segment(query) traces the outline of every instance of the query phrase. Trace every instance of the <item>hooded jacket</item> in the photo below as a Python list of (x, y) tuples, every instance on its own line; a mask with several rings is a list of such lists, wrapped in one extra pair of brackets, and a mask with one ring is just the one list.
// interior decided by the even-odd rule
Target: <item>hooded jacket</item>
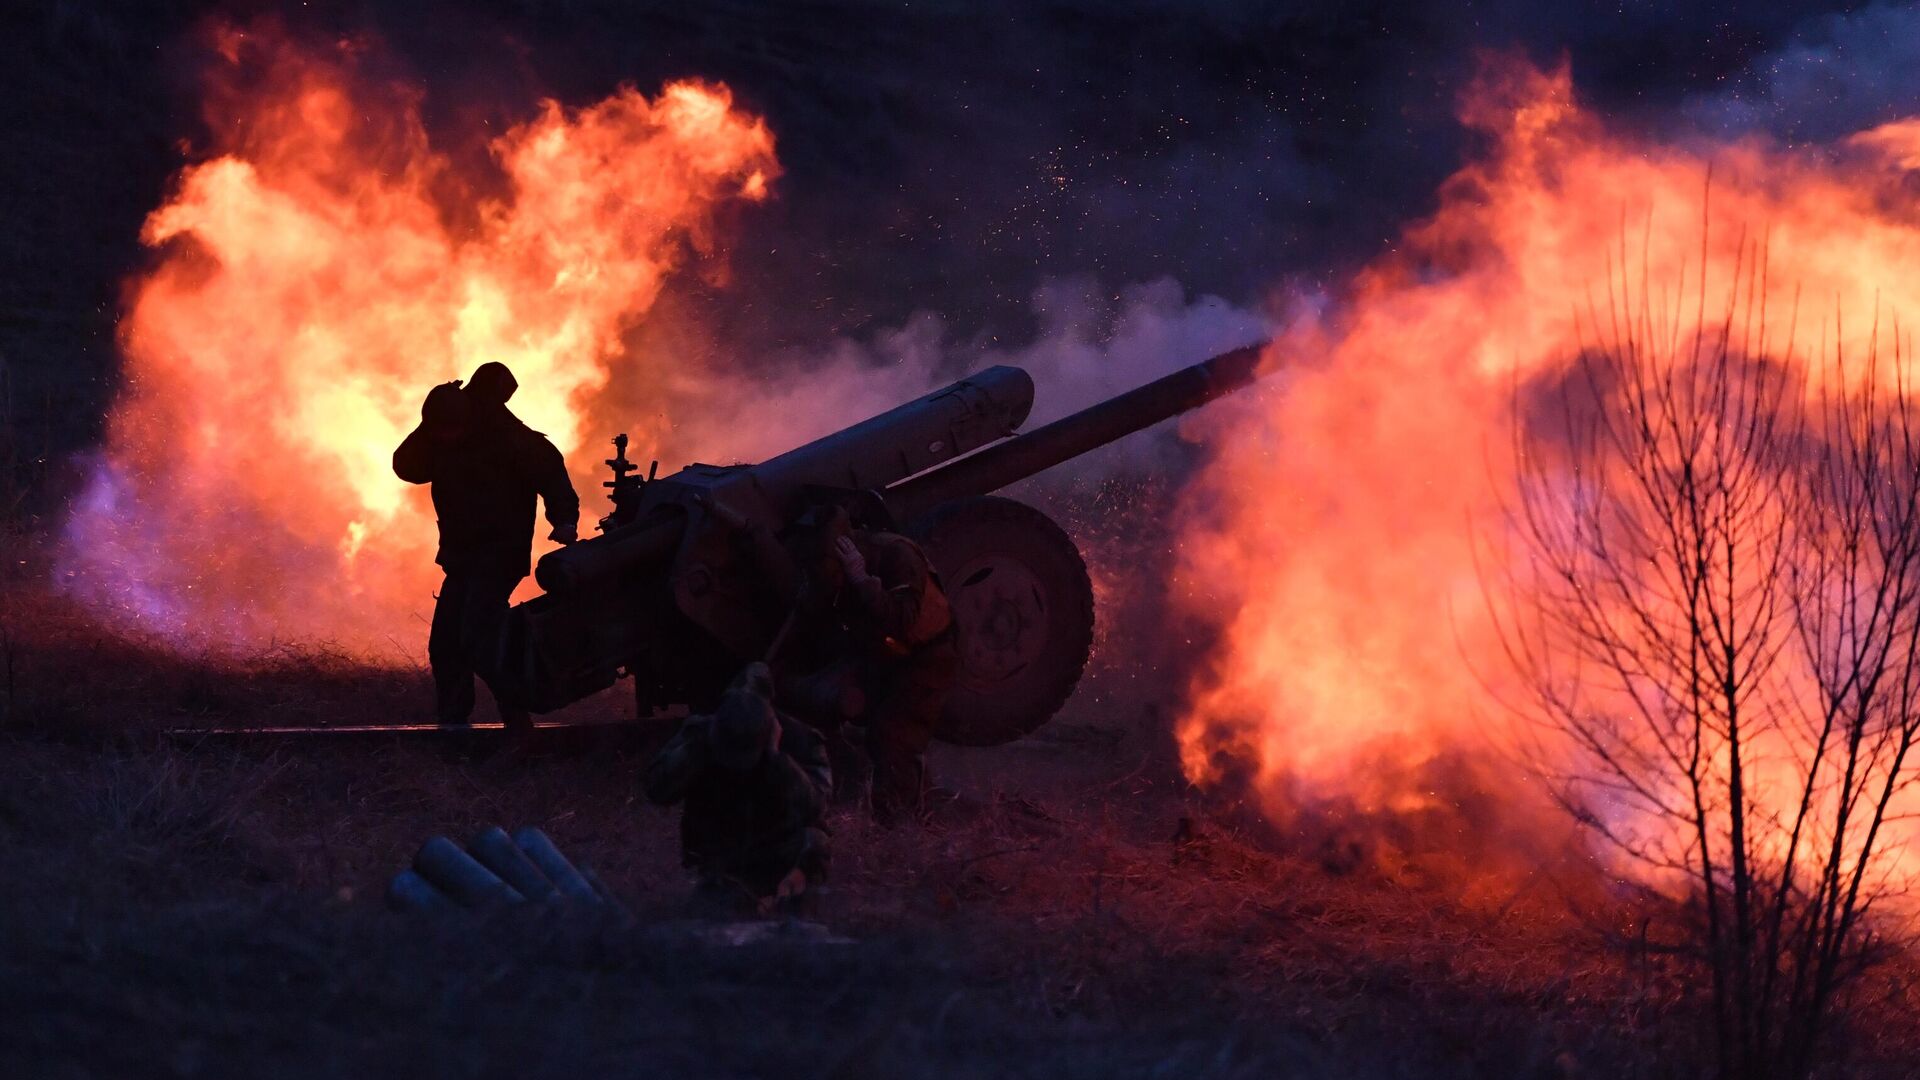
[(527, 427), (500, 403), (477, 409), (462, 436), (451, 441), (436, 437), (425, 422), (408, 435), (392, 456), (396, 476), (411, 484), (429, 484), (440, 531), (436, 562), (450, 573), (471, 571), (525, 576), (529, 569), (537, 498), (544, 502), (546, 520), (563, 535), (576, 531), (580, 505), (560, 453), (545, 436)]

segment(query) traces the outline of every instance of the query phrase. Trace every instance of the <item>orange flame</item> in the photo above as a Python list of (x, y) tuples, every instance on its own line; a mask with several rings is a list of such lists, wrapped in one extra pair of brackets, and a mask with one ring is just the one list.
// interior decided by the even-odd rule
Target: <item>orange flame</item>
[(69, 523), (68, 577), (86, 597), (179, 640), (247, 646), (294, 635), (374, 651), (399, 637), (415, 653), (434, 584), (434, 522), (423, 492), (397, 483), (388, 464), (428, 388), (498, 359), (519, 375), (515, 411), (568, 454), (578, 478), (593, 467), (584, 420), (616, 378), (626, 399), (663, 377), (621, 343), (689, 253), (713, 250), (716, 216), (729, 201), (764, 199), (778, 168), (768, 127), (735, 107), (725, 86), (677, 81), (651, 99), (630, 86), (583, 110), (545, 101), (537, 115), (489, 142), (495, 175), (464, 175), (429, 143), (414, 90), (365, 75), (366, 41), (308, 47), (275, 30), (219, 29), (209, 117), (216, 153), (184, 170), (170, 199), (146, 221), (142, 239), (157, 250), (157, 264), (134, 283), (121, 331), (127, 385), (112, 414), (103, 464)]
[[(1497, 64), (1466, 99), (1463, 118), (1492, 137), (1491, 151), (1449, 180), (1434, 215), (1408, 229), (1398, 249), (1358, 275), (1328, 321), (1298, 320), (1271, 350), (1279, 385), (1233, 418), (1221, 454), (1189, 492), (1190, 515), (1202, 521), (1183, 546), (1183, 583), (1197, 612), (1222, 612), (1220, 652), (1197, 682), (1179, 733), (1188, 776), (1203, 782), (1246, 771), (1271, 817), (1286, 824), (1328, 801), (1361, 815), (1435, 816), (1457, 833), (1471, 826), (1437, 779), (1463, 759), (1476, 762), (1474, 782), (1528, 816), (1537, 785), (1502, 750), (1519, 732), (1489, 696), (1509, 669), (1487, 603), (1474, 545), (1500, 526), (1494, 510), (1515, 482), (1509, 416), (1515, 387), (1572, 370), (1580, 343), (1578, 328), (1627, 258), (1633, 279), (1692, 292), (1701, 278), (1723, 294), (1763, 234), (1773, 277), (1806, 301), (1771, 305), (1753, 334), (1864, 359), (1876, 313), (1920, 312), (1920, 198), (1900, 181), (1917, 160), (1916, 121), (1896, 122), (1833, 148), (1789, 152), (1757, 138), (1710, 146), (1661, 144), (1612, 131), (1575, 103), (1568, 73)], [(1692, 311), (1670, 312), (1683, 339)]]

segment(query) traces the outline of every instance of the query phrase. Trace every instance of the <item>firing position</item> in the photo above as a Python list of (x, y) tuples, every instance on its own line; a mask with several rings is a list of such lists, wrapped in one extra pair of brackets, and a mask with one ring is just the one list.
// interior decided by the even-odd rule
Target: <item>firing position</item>
[[(527, 427), (506, 406), (518, 383), (504, 363), (481, 364), (463, 389), (458, 380), (432, 388), (422, 408), (422, 422), (393, 453), (393, 469), (400, 479), (412, 484), (429, 484), (440, 531), (436, 562), (446, 572), (432, 618), (428, 651), (436, 686), (436, 718), (443, 726), (468, 724), (475, 702), (474, 678), (491, 674), (512, 591), (528, 573), (537, 499), (544, 503), (552, 539), (564, 544), (576, 540), (579, 503), (560, 453), (545, 436)], [(508, 729), (524, 731), (531, 725), (525, 710), (498, 697), (495, 702)]]
[(712, 714), (690, 716), (644, 771), (643, 786), (649, 800), (661, 805), (684, 804), (681, 825), (682, 861), (698, 875), (698, 893), (710, 908), (723, 909), (752, 904), (763, 912), (783, 901), (797, 901), (824, 878), (829, 862), (827, 836), (820, 823), (833, 785), (826, 749), (820, 737), (803, 723), (782, 719), (773, 706), (771, 677), (767, 664), (753, 663), (737, 676)]
[(837, 642), (837, 655), (825, 668), (806, 677), (806, 696), (817, 702), (825, 697), (831, 725), (843, 716), (864, 718), (866, 754), (871, 764), (871, 805), (875, 819), (885, 824), (922, 815), (929, 786), (924, 756), (956, 680), (959, 665), (955, 628), (948, 600), (924, 550), (911, 539), (893, 532), (852, 528), (846, 510), (836, 507), (816, 511), (805, 562), (801, 606), (811, 611), (815, 640)]

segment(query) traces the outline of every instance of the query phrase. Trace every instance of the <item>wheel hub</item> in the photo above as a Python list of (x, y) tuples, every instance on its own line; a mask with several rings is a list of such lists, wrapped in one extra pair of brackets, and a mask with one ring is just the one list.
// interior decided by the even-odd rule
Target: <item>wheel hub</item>
[(1009, 557), (990, 554), (976, 557), (962, 566), (949, 584), (949, 598), (960, 630), (961, 684), (976, 688), (989, 687), (1016, 676), (1043, 654), (1047, 636), (1047, 604), (1043, 582), (1021, 562)]

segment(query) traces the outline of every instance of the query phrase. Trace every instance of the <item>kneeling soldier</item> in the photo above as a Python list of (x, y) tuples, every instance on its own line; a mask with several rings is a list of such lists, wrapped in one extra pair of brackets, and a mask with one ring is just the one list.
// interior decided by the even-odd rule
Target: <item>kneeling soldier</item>
[(807, 889), (824, 878), (828, 865), (827, 835), (819, 823), (831, 793), (832, 779), (825, 747), (817, 734), (800, 722), (782, 722), (772, 705), (771, 677), (766, 664), (753, 663), (738, 675), (713, 714), (690, 716), (644, 771), (643, 785), (649, 800), (661, 805), (684, 804), (681, 828), (683, 864), (698, 874), (700, 892), (711, 901), (752, 900), (763, 914), (782, 901), (798, 901)]

